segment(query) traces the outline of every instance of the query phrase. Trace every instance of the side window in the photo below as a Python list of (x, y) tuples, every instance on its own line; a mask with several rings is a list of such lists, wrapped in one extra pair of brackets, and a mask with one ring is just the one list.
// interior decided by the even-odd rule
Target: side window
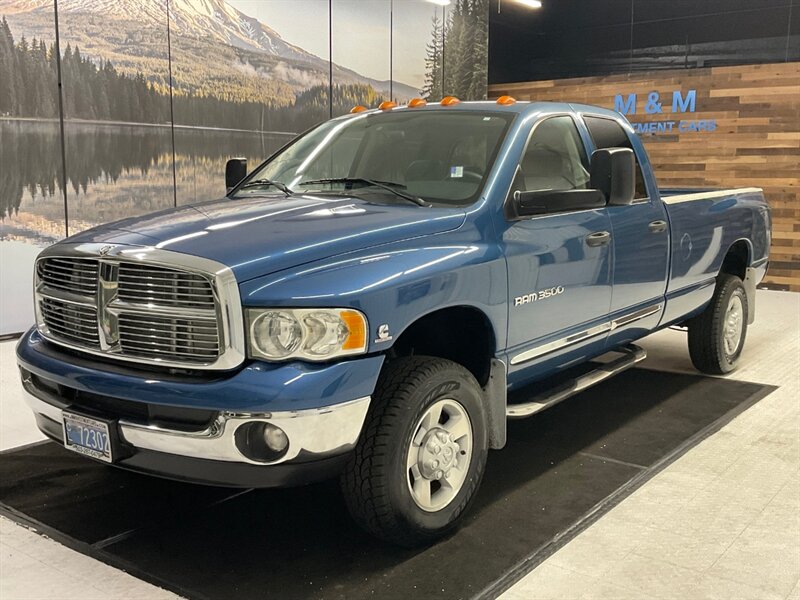
[[(617, 147), (628, 148), (633, 149), (629, 137), (623, 128), (614, 120), (600, 117), (584, 116), (584, 120), (591, 136), (597, 149)], [(636, 168), (635, 199), (644, 199), (648, 198), (648, 194), (637, 155), (636, 160)]]
[(586, 156), (582, 141), (571, 116), (550, 117), (538, 124), (529, 140), (514, 182), (513, 191), (525, 191), (586, 189), (589, 181)]

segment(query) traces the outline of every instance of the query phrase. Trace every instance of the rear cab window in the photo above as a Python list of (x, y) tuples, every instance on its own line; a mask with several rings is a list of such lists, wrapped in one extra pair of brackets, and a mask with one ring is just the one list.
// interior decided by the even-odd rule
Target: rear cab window
[(619, 147), (634, 150), (636, 174), (635, 191), (634, 200), (648, 200), (649, 196), (638, 157), (624, 128), (615, 120), (603, 117), (587, 115), (582, 116), (596, 149), (601, 149)]

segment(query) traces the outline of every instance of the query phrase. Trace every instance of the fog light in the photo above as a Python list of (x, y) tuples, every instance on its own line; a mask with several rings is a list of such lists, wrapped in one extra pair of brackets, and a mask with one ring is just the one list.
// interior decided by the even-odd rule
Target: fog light
[(283, 452), (288, 447), (288, 438), (285, 432), (280, 428), (265, 422), (263, 434), (264, 440), (268, 448), (274, 452), (279, 453)]
[(281, 428), (266, 422), (250, 422), (242, 425), (235, 431), (234, 438), (237, 449), (249, 459), (267, 463), (276, 461), (286, 455), (289, 447), (289, 440), (287, 435)]

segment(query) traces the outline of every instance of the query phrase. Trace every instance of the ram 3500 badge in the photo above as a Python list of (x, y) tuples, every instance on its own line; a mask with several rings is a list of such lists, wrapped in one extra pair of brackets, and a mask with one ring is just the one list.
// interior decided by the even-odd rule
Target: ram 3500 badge
[(565, 292), (565, 288), (561, 285), (545, 289), (525, 295), (516, 297), (514, 300), (514, 305), (517, 306), (556, 296)]
[[(283, 486), (339, 475), (347, 503), (357, 523), (380, 537), (406, 546), (428, 542), (456, 527), (479, 487), (489, 449), (505, 446), (507, 418), (527, 417), (645, 358), (633, 341), (672, 324), (687, 325), (690, 356), (699, 370), (721, 375), (736, 367), (755, 311), (755, 287), (767, 270), (771, 215), (759, 189), (719, 190), (659, 189), (642, 145), (623, 116), (594, 106), (518, 102), (505, 98), (497, 103), (415, 102), (406, 107), (362, 111), (326, 122), (301, 136), (245, 176), (246, 165), (236, 159), (227, 166), (227, 197), (100, 226), (51, 246), (38, 257), (35, 273), (36, 326), (19, 341), (17, 354), (25, 390), (41, 431), (70, 449), (122, 467), (171, 478), (231, 486)], [(548, 393), (545, 380), (561, 368), (611, 352), (619, 356), (597, 371)], [(508, 404), (507, 390), (540, 381), (536, 402)]]

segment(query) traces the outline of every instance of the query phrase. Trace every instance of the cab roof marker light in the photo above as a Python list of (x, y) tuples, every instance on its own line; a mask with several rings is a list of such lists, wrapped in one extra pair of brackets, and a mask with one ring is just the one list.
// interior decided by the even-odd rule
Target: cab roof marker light
[(440, 105), (445, 106), (449, 106), (454, 105), (459, 103), (460, 101), (457, 97), (451, 96), (446, 96), (441, 100)]
[(366, 111), (368, 110), (368, 108), (362, 105), (355, 105), (350, 111), (351, 114), (354, 114)]
[(415, 108), (422, 107), (426, 106), (427, 102), (425, 99), (421, 98), (414, 98), (408, 102), (408, 108)]
[(398, 106), (397, 105), (396, 103), (392, 101), (382, 101), (378, 107), (378, 109), (382, 111), (386, 110), (390, 110)]
[(496, 104), (505, 106), (512, 105), (516, 103), (516, 99), (508, 95), (503, 95), (496, 99)]

